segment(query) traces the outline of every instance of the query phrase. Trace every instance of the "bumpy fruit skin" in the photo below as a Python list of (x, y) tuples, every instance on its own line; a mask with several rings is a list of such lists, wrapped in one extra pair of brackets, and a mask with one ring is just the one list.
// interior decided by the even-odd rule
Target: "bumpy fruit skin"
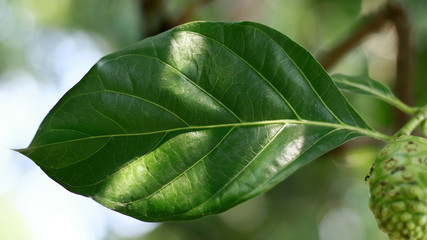
[(376, 218), (380, 229), (387, 233), (391, 240), (427, 240), (427, 139), (413, 136), (401, 136), (384, 148), (380, 153), (375, 161), (368, 178), (370, 193), (370, 207)]

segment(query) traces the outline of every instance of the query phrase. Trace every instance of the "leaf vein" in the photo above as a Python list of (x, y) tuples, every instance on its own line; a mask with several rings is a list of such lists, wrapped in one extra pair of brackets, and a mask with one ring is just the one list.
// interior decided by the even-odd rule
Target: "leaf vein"
[(201, 206), (215, 197), (219, 194), (228, 186), (238, 178), (248, 167), (248, 166), (252, 164), (265, 149), (267, 149), (270, 144), (275, 141), (275, 140), (280, 133), (285, 129), (288, 124), (283, 124), (283, 125), (272, 138), (265, 146), (265, 147), (261, 149), (262, 150), (257, 153), (257, 155), (252, 158), (242, 169), (218, 190), (212, 196), (198, 204), (198, 205), (187, 211), (179, 214), (181, 215), (186, 214), (184, 213), (190, 212), (197, 208)]
[[(141, 132), (125, 134), (115, 134), (101, 135), (82, 138), (68, 140), (54, 143), (50, 143), (38, 146), (28, 147), (27, 150), (29, 150), (37, 148), (46, 147), (58, 144), (62, 144), (77, 141), (101, 138), (112, 137), (137, 136), (141, 136), (154, 134), (161, 133), (166, 133), (178, 131), (186, 131), (217, 128), (228, 127), (256, 126), (258, 125), (281, 124), (301, 124), (323, 126), (328, 126), (334, 128), (352, 130), (350, 131), (358, 132), (364, 135), (373, 137), (380, 140), (389, 141), (390, 137), (371, 129), (366, 129), (349, 125), (326, 122), (311, 121), (305, 120), (281, 119), (277, 120), (256, 121), (252, 122), (232, 123), (223, 124), (196, 126), (179, 127), (175, 128), (145, 132)], [(50, 129), (45, 132), (51, 131)]]
[(221, 101), (217, 98), (215, 97), (204, 89), (202, 88), (192, 80), (181, 72), (178, 69), (167, 63), (158, 58), (143, 54), (131, 53), (129, 54), (124, 54), (116, 58), (110, 60), (108, 61), (112, 61), (128, 56), (136, 56), (149, 58), (157, 61), (176, 72), (177, 73), (194, 86), (206, 95), (219, 104), (226, 110), (231, 114), (240, 122), (245, 122), (239, 117), (229, 108)]
[(203, 160), (213, 152), (230, 134), (235, 128), (236, 127), (232, 127), (216, 145), (206, 154), (198, 160), (192, 165), (186, 169), (186, 170), (179, 174), (174, 178), (167, 183), (162, 185), (162, 187), (158, 189), (149, 195), (143, 198), (137, 200), (126, 202), (124, 203), (129, 204), (130, 204), (148, 199), (153, 196), (160, 191), (165, 188), (169, 185), (173, 185), (173, 183), (181, 177), (185, 175), (186, 173), (192, 169), (197, 165), (203, 162)]
[(260, 76), (267, 85), (280, 97), (294, 114), (298, 119), (302, 119), (296, 111), (288, 101), (268, 79), (260, 72), (257, 69), (235, 52), (224, 44), (216, 40), (200, 33), (192, 31), (186, 30), (186, 32), (189, 32), (203, 37), (216, 43), (237, 57), (244, 63), (252, 69), (256, 74)]
[[(291, 161), (290, 161), (291, 163), (295, 161), (305, 153), (309, 150), (320, 141), (326, 137), (337, 131), (341, 131), (343, 129), (332, 129), (331, 131), (319, 138), (315, 141), (308, 147), (302, 151)], [(263, 184), (261, 184), (250, 192), (245, 195), (240, 197), (239, 199), (244, 199), (248, 196), (253, 194), (253, 193), (257, 191), (265, 185), (268, 184), (269, 181), (278, 175), (282, 172), (288, 169), (284, 168), (286, 167), (282, 167), (282, 170), (278, 172), (274, 175), (265, 180)], [(237, 203), (240, 200), (236, 200)]]
[[(260, 29), (253, 26), (249, 26), (249, 24), (247, 27), (255, 29), (255, 30), (260, 32), (268, 38), (273, 43), (277, 45), (288, 58), (303, 77), (303, 78), (322, 103), (327, 110), (338, 122), (342, 124), (342, 122), (329, 107), (325, 102), (323, 99), (316, 90), (308, 79), (304, 72), (302, 70), (295, 62), (292, 58), (290, 58), (287, 52), (275, 41), (266, 33)], [(308, 59), (307, 57), (306, 61), (306, 63)]]

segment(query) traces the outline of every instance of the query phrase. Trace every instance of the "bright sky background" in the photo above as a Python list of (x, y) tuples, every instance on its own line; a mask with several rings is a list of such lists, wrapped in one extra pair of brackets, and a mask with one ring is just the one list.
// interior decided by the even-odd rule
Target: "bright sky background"
[[(27, 147), (44, 117), (66, 91), (79, 81), (85, 74), (103, 55), (107, 54), (108, 45), (98, 38), (79, 31), (49, 30), (40, 30), (35, 27), (34, 18), (30, 12), (16, 4), (12, 8), (6, 0), (0, 0), (0, 46), (15, 50), (23, 49), (26, 62), (0, 74), (0, 203), (1, 207), (0, 222), (0, 239), (11, 240), (27, 239), (44, 240), (94, 240), (106, 238), (107, 231), (119, 236), (132, 236), (139, 235), (154, 228), (156, 224), (142, 222), (112, 211), (87, 198), (69, 192), (52, 180), (37, 166), (29, 159), (9, 149)], [(23, 66), (30, 64), (35, 71), (30, 71)], [(0, 61), (8, 61), (9, 56), (1, 56)]]

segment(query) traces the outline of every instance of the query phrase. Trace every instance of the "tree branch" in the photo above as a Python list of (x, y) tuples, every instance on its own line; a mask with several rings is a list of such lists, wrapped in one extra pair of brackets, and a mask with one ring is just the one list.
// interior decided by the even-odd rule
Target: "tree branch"
[(165, 8), (163, 0), (140, 0), (140, 4), (141, 20), (143, 24), (144, 28), (142, 32), (144, 37), (156, 35), (167, 30), (176, 26), (190, 21), (195, 12), (200, 8), (205, 5), (215, 0), (202, 0), (194, 1), (187, 6), (184, 10), (182, 14), (175, 20), (174, 20), (164, 12), (164, 8)]
[[(398, 49), (396, 63), (396, 72), (395, 93), (398, 98), (408, 105), (413, 105), (414, 100), (413, 96), (414, 70), (414, 58), (413, 47), (411, 39), (411, 26), (406, 12), (399, 3), (388, 3), (389, 13), (389, 18), (393, 23), (396, 30), (398, 42)], [(395, 111), (395, 123), (397, 129), (404, 125), (409, 119), (410, 117), (399, 111)]]
[(345, 55), (350, 51), (356, 46), (358, 45), (360, 41), (371, 34), (376, 32), (380, 29), (389, 21), (388, 17), (389, 13), (389, 9), (386, 7), (374, 15), (370, 16), (362, 26), (357, 29), (341, 43), (335, 47), (322, 57), (321, 56), (319, 61), (323, 67), (327, 70), (331, 68), (336, 63)]
[(169, 29), (168, 19), (164, 11), (164, 4), (163, 0), (140, 0), (140, 12), (141, 20), (143, 27), (141, 31), (143, 37), (152, 36)]

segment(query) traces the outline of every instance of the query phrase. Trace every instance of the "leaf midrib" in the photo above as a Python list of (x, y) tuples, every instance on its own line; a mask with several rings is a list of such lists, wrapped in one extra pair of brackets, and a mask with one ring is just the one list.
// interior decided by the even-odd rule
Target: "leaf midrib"
[[(67, 140), (63, 141), (45, 144), (37, 146), (30, 146), (24, 150), (30, 150), (54, 145), (86, 140), (102, 138), (134, 136), (139, 136), (180, 131), (192, 131), (215, 128), (236, 127), (259, 126), (265, 125), (278, 124), (286, 124), (309, 125), (313, 125), (333, 128), (350, 130), (352, 131), (361, 133), (361, 134), (370, 136), (379, 134), (377, 132), (368, 128), (362, 128), (349, 125), (341, 123), (319, 122), (319, 121), (287, 119), (280, 119), (276, 120), (270, 120), (247, 122), (226, 123), (222, 124), (200, 125), (191, 125), (186, 127), (182, 127), (160, 130), (152, 131), (148, 132), (126, 133), (114, 134), (100, 135)], [(58, 130), (59, 131), (73, 131), (73, 129), (52, 129), (45, 132)]]

